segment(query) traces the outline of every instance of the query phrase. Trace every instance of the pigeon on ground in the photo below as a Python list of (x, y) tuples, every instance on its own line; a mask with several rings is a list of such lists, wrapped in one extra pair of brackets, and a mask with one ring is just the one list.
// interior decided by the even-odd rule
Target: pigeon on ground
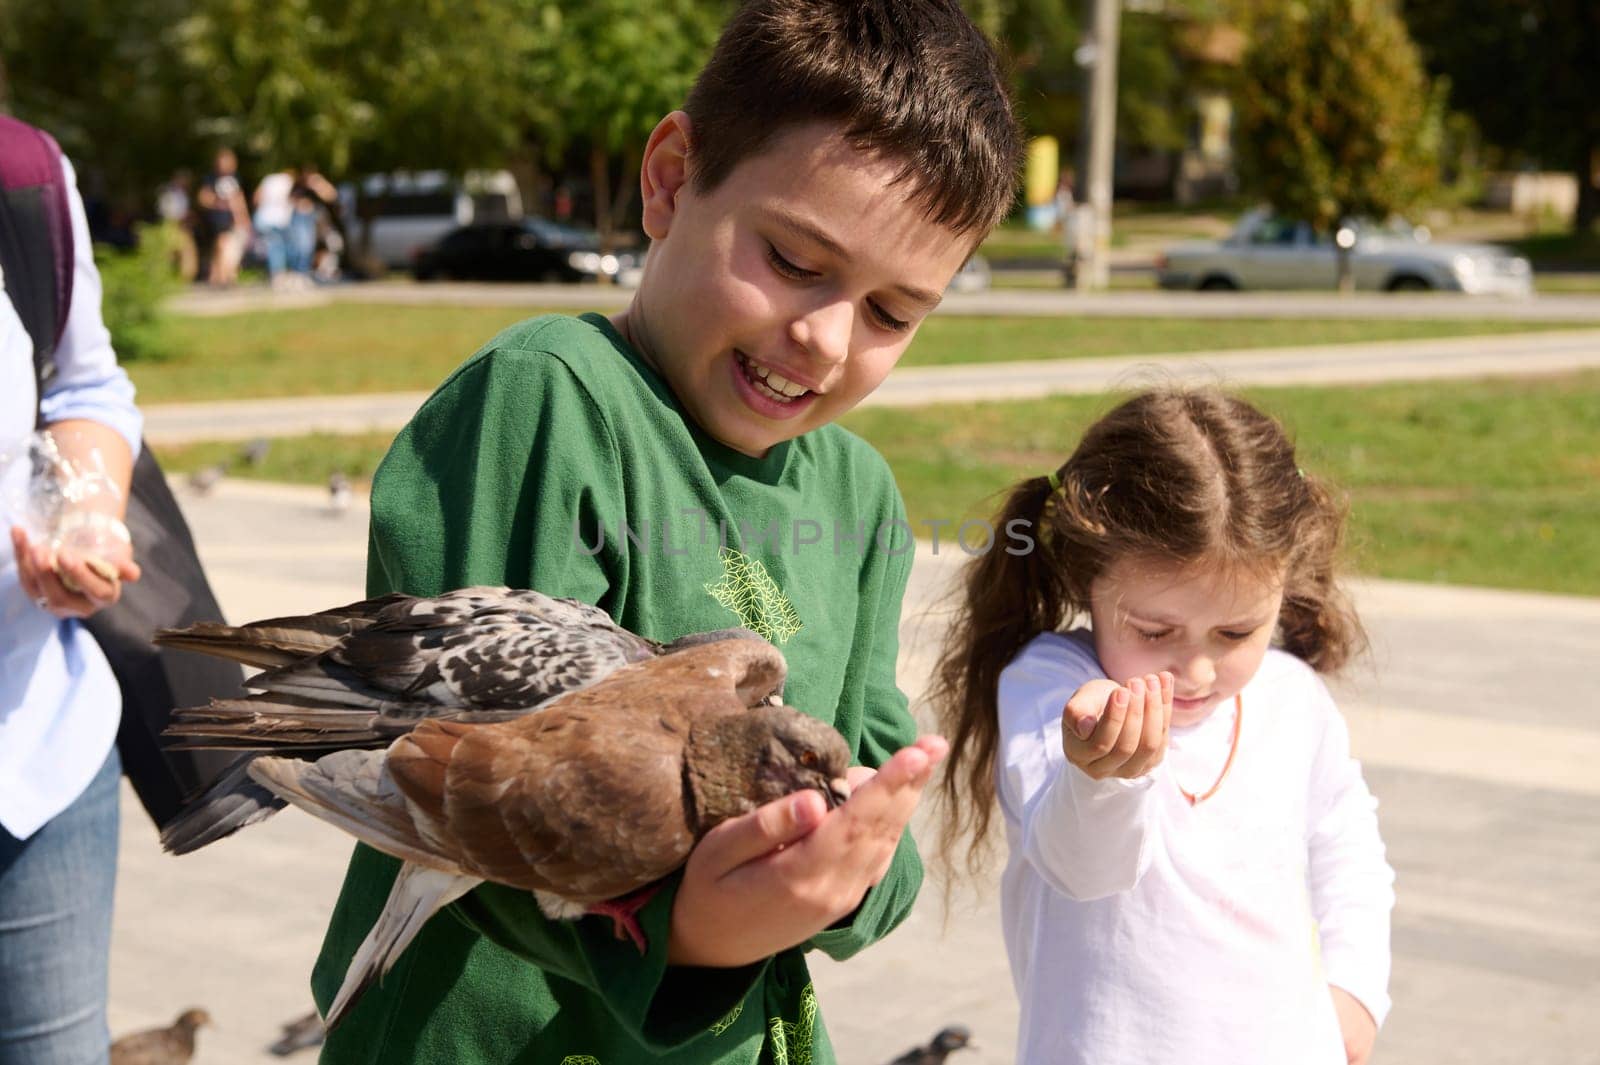
[(943, 1065), (950, 1054), (957, 1050), (972, 1047), (970, 1030), (964, 1025), (953, 1025), (940, 1030), (928, 1046), (914, 1048), (893, 1061), (890, 1065)]
[(349, 477), (341, 471), (335, 471), (330, 475), (328, 487), (330, 512), (335, 516), (341, 515), (349, 509), (352, 499), (352, 489)]
[(283, 1025), (280, 1038), (268, 1047), (269, 1052), (276, 1056), (287, 1056), (301, 1050), (320, 1045), (324, 1040), (325, 1032), (321, 1018), (317, 1011), (314, 1009), (305, 1015)]
[(118, 1039), (111, 1044), (109, 1052), (110, 1065), (187, 1065), (194, 1055), (196, 1043), (196, 1029), (212, 1023), (209, 1015), (204, 1009), (190, 1009), (181, 1014), (172, 1026), (133, 1033)]
[(187, 479), (187, 486), (198, 496), (208, 496), (214, 488), (226, 475), (226, 467), (221, 464), (211, 464), (190, 473)]
[(781, 653), (765, 641), (734, 638), (647, 659), (557, 699), (537, 712), (492, 725), (431, 718), (394, 741), (386, 751), (342, 750), (312, 761), (261, 756), (248, 769), (252, 778), (293, 803), (405, 863), (374, 928), (355, 956), (325, 1021), (333, 1028), (371, 981), (386, 971), (432, 914), (487, 879), (532, 892), (551, 919), (603, 913), (643, 951), (646, 945), (634, 915), (658, 881), (682, 865), (699, 838), (718, 824), (801, 789), (818, 788), (831, 806), (848, 799), (849, 748), (834, 728), (793, 708), (765, 702), (786, 673)]
[[(395, 593), (310, 615), (269, 619), (235, 627), (209, 622), (157, 634), (157, 644), (231, 659), (265, 671), (245, 682), (261, 694), (176, 711), (167, 733), (182, 740), (174, 747), (268, 750), (311, 758), (339, 749), (383, 747), (427, 717), (450, 716), (466, 720), (501, 720), (522, 714), (565, 692), (583, 687), (630, 663), (733, 636), (765, 642), (744, 628), (692, 634), (663, 645), (621, 628), (600, 608), (531, 591), (475, 586), (428, 599)], [(162, 829), (162, 846), (173, 853), (188, 853), (273, 814), (285, 804), (246, 775), (253, 753), (245, 753)]]
[(258, 467), (263, 463), (271, 447), (271, 441), (266, 438), (256, 438), (251, 441), (242, 449), (240, 457), (246, 464), (252, 467)]

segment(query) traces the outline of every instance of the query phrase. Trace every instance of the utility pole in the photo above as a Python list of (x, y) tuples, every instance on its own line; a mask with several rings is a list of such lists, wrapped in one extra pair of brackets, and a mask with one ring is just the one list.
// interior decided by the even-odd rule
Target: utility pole
[(1079, 268), (1076, 272), (1076, 288), (1080, 291), (1103, 290), (1109, 286), (1109, 251), (1111, 232), (1112, 185), (1116, 119), (1117, 62), (1121, 7), (1121, 0), (1085, 0), (1086, 17), (1084, 39), (1076, 53), (1077, 63), (1086, 69), (1086, 93), (1081, 148), (1083, 186), (1076, 238), (1078, 246)]

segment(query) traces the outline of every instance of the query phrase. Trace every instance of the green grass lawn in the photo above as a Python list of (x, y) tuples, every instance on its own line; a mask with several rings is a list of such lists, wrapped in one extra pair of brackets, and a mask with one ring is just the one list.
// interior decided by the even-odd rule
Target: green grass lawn
[[(1264, 408), (1285, 420), (1301, 444), (1303, 465), (1347, 488), (1352, 502), (1352, 561), (1365, 574), (1395, 578), (1600, 595), (1600, 372), (1558, 378), (1424, 383), (1329, 389), (1260, 389), (1247, 393)], [(857, 411), (844, 424), (873, 442), (893, 465), (913, 521), (926, 536), (925, 520), (985, 516), (996, 507), (995, 494), (1017, 479), (1052, 469), (1065, 457), (1085, 425), (1115, 402), (1108, 396)], [(359, 480), (369, 478), (390, 439), (383, 434), (348, 438), (308, 437), (277, 441), (255, 476), (322, 484), (335, 467)], [(235, 443), (161, 449), (168, 467), (179, 472), (230, 458), (241, 450)]]
[(1600, 271), (1562, 273), (1558, 272), (1542, 272), (1535, 272), (1535, 289), (1542, 294), (1571, 294), (1600, 295)]
[[(539, 312), (529, 309), (345, 304), (291, 311), (270, 310), (215, 317), (174, 317), (168, 321), (174, 355), (160, 361), (140, 360), (127, 365), (143, 403), (432, 389), (458, 364), (505, 326)], [(1523, 332), (1574, 325), (1496, 321), (1220, 320), (1112, 318), (975, 318), (938, 315), (925, 324), (903, 361), (906, 366), (1124, 355)]]

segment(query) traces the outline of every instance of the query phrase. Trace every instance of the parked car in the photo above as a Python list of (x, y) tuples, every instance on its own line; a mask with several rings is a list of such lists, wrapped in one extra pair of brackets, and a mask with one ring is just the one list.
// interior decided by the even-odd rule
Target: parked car
[[(1168, 248), (1157, 260), (1158, 281), (1163, 288), (1214, 290), (1263, 289), (1335, 289), (1339, 270), (1333, 234), (1315, 231), (1309, 224), (1258, 210), (1245, 213), (1233, 233), (1224, 241), (1192, 242)], [(1445, 291), (1525, 297), (1532, 292), (1532, 273), (1528, 261), (1494, 246), (1432, 242), (1426, 230), (1398, 223), (1386, 225), (1356, 222), (1348, 225), (1352, 238), (1351, 263), (1356, 289), (1375, 291)]]
[(370, 226), (368, 254), (390, 268), (409, 268), (418, 253), (458, 227), (476, 223), (513, 221), (523, 217), (523, 208), (515, 177), (506, 170), (472, 171), (457, 177), (442, 171), (405, 172), (371, 175), (360, 182), (339, 187), (344, 216), (354, 228), (351, 235), (360, 242), (360, 225)]
[(527, 217), (511, 222), (477, 223), (452, 230), (434, 245), (417, 253), (412, 263), (413, 276), (420, 281), (443, 279), (502, 281), (550, 281), (573, 282), (612, 278), (635, 265), (632, 253), (601, 253), (596, 233), (565, 226), (541, 218)]

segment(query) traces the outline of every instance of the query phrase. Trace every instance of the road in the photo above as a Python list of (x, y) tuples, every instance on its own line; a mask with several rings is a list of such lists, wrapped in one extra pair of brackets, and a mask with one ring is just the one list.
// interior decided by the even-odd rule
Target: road
[[(1600, 895), (1600, 718), (1588, 679), (1600, 644), (1600, 601), (1363, 580), (1353, 590), (1375, 644), (1370, 661), (1336, 686), (1371, 784), (1398, 879), (1392, 1017), (1379, 1041), (1376, 1065), (1594, 1065), (1600, 1061)], [(210, 1008), (218, 1028), (202, 1032), (198, 1065), (251, 1065), (279, 1061), (261, 1050), (284, 1022), (308, 1009), (307, 974), (342, 875), (348, 845), (339, 832), (292, 811), (191, 857), (160, 855), (153, 830), (126, 789), (113, 953), (111, 1018), (114, 1032), (167, 1021), (190, 1004)], [(947, 920), (937, 889), (926, 889), (908, 922), (885, 941), (844, 966), (818, 959), (815, 967), (821, 1005), (844, 1065), (880, 1065), (949, 1022), (972, 1027), (980, 1048), (952, 1060), (959, 1065), (1009, 1063), (1016, 1017), (991, 883), (958, 891)], [(308, 610), (360, 597), (366, 517), (361, 506), (336, 516), (313, 490), (226, 481), (208, 498), (181, 497), (226, 610), (238, 620)], [(917, 558), (902, 631), (901, 686), (920, 693), (943, 627), (943, 594), (962, 555), (924, 551)]]

